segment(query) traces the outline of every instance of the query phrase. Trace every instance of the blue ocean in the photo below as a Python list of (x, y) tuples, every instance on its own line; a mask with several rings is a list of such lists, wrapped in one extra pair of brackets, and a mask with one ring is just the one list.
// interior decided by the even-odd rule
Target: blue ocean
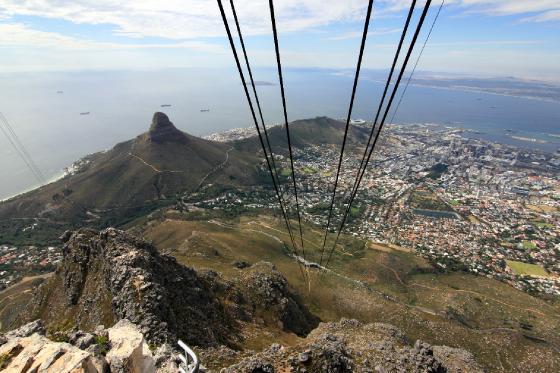
[[(27, 73), (0, 75), (0, 110), (6, 117), (42, 172), (50, 179), (60, 175), (62, 169), (84, 155), (112, 147), (116, 143), (130, 139), (147, 130), (154, 111), (166, 112), (178, 128), (191, 134), (201, 136), (233, 128), (252, 126), (251, 117), (237, 72), (232, 69), (171, 69), (154, 71), (114, 71)], [(436, 123), (471, 130), (470, 135), (522, 147), (534, 147), (553, 152), (560, 148), (560, 103), (541, 100), (443, 88), (434, 88), (411, 85), (395, 117), (394, 123)], [(286, 69), (285, 82), (289, 120), (319, 116), (346, 117), (352, 85), (352, 77), (329, 70), (305, 69)], [(0, 198), (5, 198), (38, 185), (33, 176), (3, 135), (0, 139)], [(275, 71), (271, 69), (256, 69), (255, 80), (272, 83), (257, 85), (267, 123), (276, 123), (282, 121), (282, 107)], [(381, 79), (361, 79), (352, 118), (372, 120), (383, 88)]]

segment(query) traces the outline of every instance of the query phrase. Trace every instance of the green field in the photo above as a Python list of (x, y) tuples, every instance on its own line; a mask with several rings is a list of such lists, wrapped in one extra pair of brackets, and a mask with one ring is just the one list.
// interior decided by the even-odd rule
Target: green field
[(554, 225), (546, 222), (540, 221), (534, 221), (536, 222), (532, 222), (539, 228), (544, 229), (553, 229), (554, 227)]
[(450, 205), (454, 206), (458, 206), (460, 203), (460, 202), (454, 199), (451, 199), (449, 202)]
[(536, 244), (530, 241), (523, 241), (522, 244), (524, 249), (532, 250), (537, 248)]
[(304, 172), (302, 173), (309, 174), (314, 174), (318, 172), (315, 168), (309, 167), (304, 167), (302, 171)]
[(525, 263), (516, 261), (507, 260), (507, 265), (513, 270), (515, 274), (520, 275), (526, 275), (539, 276), (548, 277), (549, 275), (543, 268), (538, 265)]
[(284, 177), (288, 177), (291, 176), (291, 170), (288, 168), (282, 168), (280, 171), (280, 175)]
[(455, 211), (443, 201), (435, 194), (431, 191), (422, 189), (419, 189), (412, 192), (408, 202), (411, 207), (421, 209), (443, 211)]

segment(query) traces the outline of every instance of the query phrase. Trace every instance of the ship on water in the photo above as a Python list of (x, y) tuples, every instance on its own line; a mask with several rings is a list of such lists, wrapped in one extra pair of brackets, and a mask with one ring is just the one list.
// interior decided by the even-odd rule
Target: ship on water
[(161, 104), (162, 109), (164, 107), (170, 107), (173, 105), (169, 104)]
[(89, 115), (90, 114), (89, 110), (88, 112), (81, 112), (80, 115)]
[(208, 112), (211, 110), (209, 109), (200, 109), (200, 112)]

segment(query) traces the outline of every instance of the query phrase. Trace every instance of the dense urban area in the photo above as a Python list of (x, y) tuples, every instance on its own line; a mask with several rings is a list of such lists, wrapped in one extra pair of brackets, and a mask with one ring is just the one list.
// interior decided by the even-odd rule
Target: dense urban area
[[(429, 259), (443, 270), (464, 270), (504, 281), (519, 289), (534, 293), (560, 295), (560, 152), (550, 153), (475, 139), (468, 131), (438, 125), (390, 125), (382, 137), (382, 143), (365, 175), (351, 211), (346, 231), (375, 243), (390, 243), (412, 250)], [(311, 146), (296, 150), (296, 171), (302, 192), (300, 198), (305, 219), (325, 227), (339, 152), (337, 147)], [(272, 205), (275, 197), (256, 193), (228, 193), (197, 202), (198, 207), (221, 209), (237, 206), (260, 208)], [(339, 197), (335, 206), (335, 228), (340, 223), (360, 162), (363, 149), (358, 149), (345, 156), (339, 187)], [(229, 141), (254, 135), (252, 130), (237, 129), (211, 137), (214, 141)], [(286, 177), (285, 194), (290, 195), (288, 161), (276, 154), (282, 168), (280, 173)], [(363, 122), (355, 122), (354, 125), (369, 126)]]

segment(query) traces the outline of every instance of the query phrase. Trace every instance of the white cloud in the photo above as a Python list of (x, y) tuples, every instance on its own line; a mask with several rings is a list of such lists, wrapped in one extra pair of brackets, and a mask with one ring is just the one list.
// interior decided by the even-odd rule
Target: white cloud
[(188, 41), (176, 42), (168, 44), (130, 44), (102, 42), (94, 41), (85, 39), (81, 39), (52, 32), (41, 31), (32, 29), (21, 23), (0, 23), (0, 45), (4, 47), (18, 47), (16, 46), (55, 49), (80, 50), (144, 49), (157, 48), (187, 48), (201, 50), (206, 52), (219, 53), (227, 52), (222, 46), (198, 41)]
[(554, 10), (548, 11), (532, 17), (528, 17), (523, 20), (523, 21), (528, 22), (534, 21), (535, 22), (543, 22), (556, 21), (560, 21), (560, 9), (556, 10)]
[[(142, 66), (229, 65), (233, 62), (228, 58), (214, 58), (204, 53), (176, 53), (172, 49), (182, 48), (214, 53), (231, 54), (223, 40), (209, 41), (205, 38), (225, 36), (216, 0), (0, 0), (0, 48), (11, 48), (10, 53), (3, 53), (2, 71), (8, 67), (24, 70), (35, 63), (34, 69), (71, 67), (75, 68), (127, 66), (137, 64)], [(360, 37), (367, 0), (276, 0), (275, 4), (278, 24), (280, 33), (301, 31), (317, 33), (325, 32), (322, 40), (342, 40)], [(445, 0), (450, 8), (463, 14), (497, 16), (518, 15), (524, 22), (552, 22), (560, 20), (560, 0)], [(116, 35), (128, 37), (130, 41), (108, 42), (97, 41), (92, 37), (77, 37), (73, 35), (34, 29), (24, 23), (10, 19), (16, 16), (34, 16), (71, 22), (76, 24), (105, 25)], [(314, 52), (315, 46), (301, 47), (283, 45), (283, 56), (286, 60), (286, 66), (348, 67), (356, 63), (350, 56), (323, 48)], [(271, 27), (267, 0), (234, 0), (244, 33), (248, 35), (269, 34)], [(375, 0), (374, 17), (403, 17), (410, 4), (410, 0)], [(488, 41), (467, 41), (451, 45), (459, 48), (477, 49), (483, 57), (492, 46), (517, 45), (539, 44), (539, 41), (510, 40), (503, 41), (493, 39)], [(395, 44), (377, 45), (367, 50), (371, 57), (364, 62), (369, 67), (377, 67), (390, 62)], [(433, 59), (423, 58), (429, 67), (453, 66), (468, 70), (485, 69), (484, 64), (462, 63), (465, 59), (450, 55), (445, 62), (436, 55)], [(257, 65), (275, 65), (271, 48), (255, 48), (251, 53), (251, 59)], [(344, 29), (356, 29), (339, 35), (332, 34), (332, 29), (320, 27), (341, 22)], [(369, 35), (391, 34), (401, 30), (373, 27)], [(167, 42), (146, 44), (135, 39), (147, 37), (167, 38)], [(557, 71), (553, 66), (541, 66), (540, 61), (531, 61), (534, 69)], [(434, 40), (430, 45), (441, 53), (441, 47), (450, 47)], [(519, 61), (524, 61), (524, 50), (518, 50), (515, 55)], [(231, 14), (228, 0), (223, 0), (227, 13)], [(512, 74), (522, 68), (512, 63)], [(156, 53), (145, 53), (146, 49), (162, 49)], [(438, 7), (441, 0), (433, 0), (432, 7)], [(422, 6), (425, 0), (419, 0), (417, 5)]]
[[(223, 36), (224, 32), (217, 4), (215, 0), (0, 0), (0, 18), (15, 15), (28, 15), (64, 20), (79, 24), (107, 24), (115, 26), (115, 33), (132, 37), (160, 37), (172, 39), (191, 39), (205, 37)], [(282, 0), (275, 3), (280, 32), (301, 31), (330, 24), (335, 22), (361, 20), (364, 16), (367, 2), (363, 0)], [(525, 14), (528, 21), (555, 21), (560, 19), (560, 0), (447, 0), (446, 4), (455, 4), (465, 12), (499, 15)], [(270, 22), (268, 2), (263, 0), (237, 0), (235, 4), (245, 34), (262, 34), (270, 32)], [(375, 11), (378, 16), (407, 9), (410, 5), (410, 0), (379, 0), (375, 2)], [(228, 0), (223, 0), (227, 13), (231, 14)]]
[(554, 10), (560, 10), (560, 0), (519, 0), (515, 1), (509, 0), (456, 0), (455, 2), (464, 7), (471, 7), (473, 11), (477, 11), (495, 15), (512, 15), (532, 13), (545, 13)]
[[(111, 24), (117, 27), (116, 32), (128, 35), (160, 37), (175, 39), (186, 39), (203, 37), (224, 36), (224, 31), (217, 3), (211, 0), (131, 0), (127, 1), (117, 0), (0, 0), (0, 8), (5, 15), (28, 15), (60, 19), (79, 24)], [(282, 0), (275, 3), (279, 28), (284, 32), (295, 31), (328, 24), (332, 22), (350, 20), (361, 17), (365, 7), (364, 0)], [(244, 30), (248, 34), (270, 33), (270, 23), (268, 2), (260, 0), (238, 0), (235, 5)], [(230, 14), (227, 0), (223, 0), (226, 9)]]
[[(344, 40), (362, 37), (363, 31), (350, 31), (352, 32), (348, 32), (338, 35), (326, 39), (328, 40)], [(399, 28), (382, 28), (384, 29), (372, 30), (368, 31), (368, 36), (384, 35), (388, 34), (397, 33), (403, 30)]]
[[(459, 7), (468, 14), (482, 14), (494, 16), (523, 15), (534, 14), (526, 18), (526, 20), (542, 22), (547, 21), (556, 21), (560, 20), (560, 0), (446, 0), (445, 5), (455, 5)], [(410, 8), (410, 0), (378, 0), (376, 4), (382, 4), (385, 12), (395, 12)], [(441, 0), (433, 0), (432, 6), (440, 5)], [(420, 5), (426, 2), (421, 0)]]
[(452, 47), (487, 46), (508, 46), (515, 45), (519, 46), (536, 45), (540, 45), (547, 44), (547, 42), (542, 40), (471, 40), (473, 41), (466, 40), (461, 41), (453, 42), (446, 42), (430, 43), (430, 47)]

